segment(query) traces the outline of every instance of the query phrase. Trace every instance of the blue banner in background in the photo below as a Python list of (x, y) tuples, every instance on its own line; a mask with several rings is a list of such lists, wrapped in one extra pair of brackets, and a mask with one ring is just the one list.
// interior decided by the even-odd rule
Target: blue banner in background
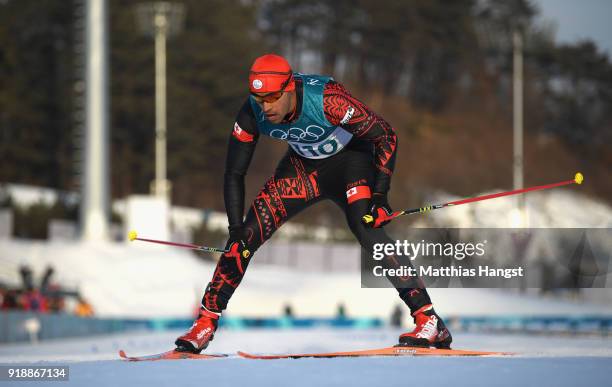
[[(193, 318), (117, 319), (84, 318), (62, 314), (42, 314), (30, 312), (12, 311), (0, 312), (0, 343), (22, 342), (95, 335), (99, 335), (132, 331), (150, 331), (181, 330), (189, 328), (193, 322)], [(382, 319), (376, 318), (349, 318), (345, 317), (323, 318), (272, 317), (266, 318), (245, 318), (228, 316), (220, 320), (220, 327), (232, 329), (268, 328), (277, 329), (329, 327), (327, 328), (349, 328), (362, 329), (383, 327), (384, 323)]]

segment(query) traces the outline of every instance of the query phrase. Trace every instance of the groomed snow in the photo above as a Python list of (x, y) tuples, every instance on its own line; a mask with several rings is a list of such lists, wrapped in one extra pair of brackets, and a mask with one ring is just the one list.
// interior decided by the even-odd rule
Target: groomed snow
[[(131, 363), (119, 360), (117, 351), (124, 348), (129, 355), (149, 354), (169, 349), (174, 339), (180, 332), (126, 334), (75, 340), (48, 342), (37, 345), (13, 345), (0, 347), (0, 365), (68, 365), (70, 369), (70, 381), (66, 384), (74, 386), (232, 386), (393, 386), (419, 385), (474, 386), (544, 386), (609, 385), (609, 368), (612, 358), (612, 342), (611, 338), (462, 334), (455, 334), (454, 348), (517, 352), (511, 357), (469, 358), (424, 358), (420, 357), (275, 360), (270, 361), (241, 359), (235, 356), (217, 360), (191, 360)], [(319, 330), (278, 330), (220, 331), (207, 352), (235, 354), (238, 350), (256, 353), (274, 353), (330, 351), (383, 347), (395, 342), (399, 331), (387, 329), (375, 330)]]

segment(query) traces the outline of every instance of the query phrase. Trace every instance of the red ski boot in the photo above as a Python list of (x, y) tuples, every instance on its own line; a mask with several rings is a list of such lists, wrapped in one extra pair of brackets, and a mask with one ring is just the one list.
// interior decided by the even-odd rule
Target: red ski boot
[(416, 327), (413, 331), (400, 335), (399, 340), (399, 346), (430, 347), (434, 347), (444, 349), (450, 349), (450, 345), (452, 341), (452, 337), (442, 320), (435, 312), (431, 304), (423, 307), (416, 311), (413, 315), (415, 321)]
[(212, 340), (218, 324), (219, 315), (205, 309), (201, 309), (199, 317), (193, 324), (189, 331), (175, 340), (176, 351), (183, 352), (189, 352), (198, 354), (207, 347)]

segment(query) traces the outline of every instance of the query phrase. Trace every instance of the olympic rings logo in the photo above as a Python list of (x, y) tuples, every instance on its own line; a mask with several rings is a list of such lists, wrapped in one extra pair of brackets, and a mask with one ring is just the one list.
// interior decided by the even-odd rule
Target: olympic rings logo
[(296, 127), (293, 127), (286, 131), (279, 129), (274, 129), (270, 132), (270, 136), (281, 140), (285, 140), (295, 142), (302, 141), (311, 142), (315, 142), (320, 140), (326, 133), (325, 129), (316, 125), (310, 125), (304, 129)]

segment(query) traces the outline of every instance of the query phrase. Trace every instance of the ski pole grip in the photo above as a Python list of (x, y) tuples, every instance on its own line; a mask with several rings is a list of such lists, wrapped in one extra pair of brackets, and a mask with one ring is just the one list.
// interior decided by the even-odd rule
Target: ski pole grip
[(580, 185), (584, 181), (584, 177), (581, 172), (577, 172), (574, 179), (575, 183)]
[(128, 233), (128, 237), (129, 241), (135, 241), (133, 240), (137, 239), (137, 232), (133, 230)]

